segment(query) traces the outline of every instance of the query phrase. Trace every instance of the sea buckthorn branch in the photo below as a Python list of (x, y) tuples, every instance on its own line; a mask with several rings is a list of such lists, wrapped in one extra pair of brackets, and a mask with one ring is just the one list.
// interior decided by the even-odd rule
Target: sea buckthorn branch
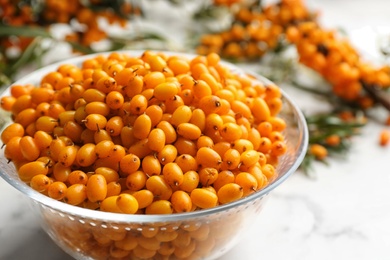
[[(55, 1), (51, 0), (39, 1), (23, 0), (15, 1), (5, 0), (0, 2), (0, 66), (1, 70), (0, 77), (0, 85), (4, 85), (14, 80), (15, 75), (23, 66), (41, 60), (44, 53), (40, 52), (39, 48), (43, 49), (42, 44), (35, 44), (38, 42), (37, 37), (56, 42), (64, 42), (69, 44), (75, 52), (86, 54), (93, 53), (99, 50), (94, 48), (94, 44), (107, 39), (111, 45), (105, 51), (121, 49), (128, 44), (151, 40), (163, 42), (167, 40), (160, 36), (156, 33), (139, 31), (137, 35), (131, 35), (125, 41), (116, 37), (112, 37), (106, 30), (99, 25), (99, 20), (103, 18), (111, 25), (118, 24), (124, 29), (131, 22), (132, 18), (142, 16), (140, 4), (138, 1), (130, 1), (119, 0), (111, 1), (99, 0), (83, 1), (79, 0), (63, 1)], [(67, 24), (71, 32), (60, 39), (55, 38), (51, 30), (52, 26), (60, 23)], [(28, 60), (26, 55), (30, 54)]]
[[(359, 133), (359, 129), (365, 125), (365, 117), (358, 116), (375, 106), (380, 105), (389, 110), (390, 99), (387, 90), (390, 85), (390, 70), (388, 66), (375, 67), (365, 60), (361, 56), (348, 40), (346, 35), (335, 30), (328, 30), (322, 27), (317, 20), (317, 14), (311, 11), (299, 0), (281, 0), (280, 2), (266, 6), (257, 3), (249, 7), (242, 7), (236, 12), (231, 27), (221, 32), (207, 34), (201, 37), (197, 51), (204, 54), (209, 51), (218, 52), (223, 57), (239, 61), (260, 61), (262, 74), (278, 83), (284, 82), (321, 97), (328, 101), (334, 107), (329, 113), (318, 115), (307, 115), (307, 121), (311, 138), (310, 147), (302, 168), (308, 169), (314, 159), (324, 162), (327, 157), (348, 150), (351, 136)], [(325, 82), (325, 91), (303, 85), (296, 79), (301, 72), (300, 65), (310, 69), (322, 78)], [(339, 139), (337, 146), (327, 144), (329, 136), (334, 140)], [(338, 119), (338, 113), (349, 116), (348, 122)], [(286, 55), (292, 49), (296, 52), (293, 57)], [(339, 121), (336, 125), (332, 124), (336, 117)], [(383, 145), (385, 139), (386, 135), (379, 141)], [(251, 52), (248, 46), (255, 46)]]

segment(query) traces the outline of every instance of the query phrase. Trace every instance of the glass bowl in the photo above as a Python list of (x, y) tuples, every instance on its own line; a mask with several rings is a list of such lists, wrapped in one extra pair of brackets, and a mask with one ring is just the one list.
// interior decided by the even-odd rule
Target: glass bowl
[[(34, 213), (39, 216), (43, 228), (53, 240), (57, 244), (68, 254), (77, 259), (216, 259), (224, 254), (237, 244), (244, 233), (260, 214), (270, 192), (281, 184), (293, 173), (297, 170), (306, 153), (308, 141), (308, 132), (305, 119), (295, 102), (282, 91), (283, 108), (279, 115), (288, 125), (283, 132), (287, 145), (287, 152), (280, 158), (276, 169), (279, 175), (273, 182), (261, 190), (239, 200), (212, 208), (185, 213), (178, 213), (166, 215), (135, 215), (111, 213), (92, 210), (70, 205), (50, 198), (34, 190), (30, 186), (19, 179), (17, 172), (12, 163), (8, 163), (2, 152), (0, 156), (0, 176), (8, 183), (28, 197)], [(71, 64), (80, 65), (84, 60), (94, 55), (87, 55), (69, 59), (46, 67), (29, 74), (14, 84), (39, 83), (40, 79), (48, 72), (56, 70), (60, 64)], [(252, 75), (265, 84), (273, 83), (263, 77), (249, 72), (244, 72)], [(224, 63), (237, 73), (244, 73), (241, 69), (233, 65)], [(130, 55), (139, 56), (142, 51), (124, 51)], [(192, 54), (174, 53), (167, 52), (168, 55), (175, 54), (194, 57)], [(2, 95), (10, 95), (9, 88)]]

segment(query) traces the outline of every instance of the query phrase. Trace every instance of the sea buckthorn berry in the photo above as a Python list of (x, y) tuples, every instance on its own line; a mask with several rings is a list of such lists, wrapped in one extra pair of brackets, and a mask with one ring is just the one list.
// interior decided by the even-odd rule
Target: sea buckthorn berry
[(23, 136), (20, 140), (20, 149), (23, 156), (27, 161), (33, 161), (37, 159), (40, 155), (40, 150), (33, 137), (29, 136)]
[(52, 183), (51, 183), (48, 189), (48, 196), (53, 199), (58, 200), (62, 200), (65, 196), (67, 191), (67, 187), (66, 184), (60, 181), (56, 181)]
[(16, 98), (12, 96), (3, 96), (0, 101), (0, 105), (3, 110), (7, 111), (11, 111), (12, 107), (14, 104), (16, 100)]
[(162, 168), (160, 162), (156, 156), (152, 155), (148, 155), (142, 159), (142, 169), (147, 176), (158, 175), (161, 173)]
[(86, 194), (90, 202), (100, 202), (104, 200), (106, 198), (107, 194), (107, 182), (104, 176), (99, 174), (92, 174), (88, 179), (86, 186)]
[(109, 93), (110, 91), (114, 91), (117, 87), (117, 83), (115, 79), (109, 76), (106, 76), (99, 78), (97, 82), (96, 83), (96, 89), (103, 92), (104, 93)]
[(211, 148), (206, 147), (202, 147), (197, 151), (196, 155), (196, 159), (197, 163), (203, 167), (212, 167), (218, 169), (219, 169), (220, 166), (222, 162), (221, 156), (215, 151)]
[(133, 127), (134, 131), (133, 133), (135, 137), (139, 139), (143, 139), (147, 138), (151, 130), (151, 120), (149, 116), (145, 114), (141, 114), (143, 115), (138, 116), (134, 123)]
[(146, 180), (146, 188), (153, 193), (153, 194), (156, 199), (163, 200), (169, 200), (173, 192), (171, 187), (168, 183), (164, 178), (163, 176), (159, 175), (153, 175)]
[(163, 114), (163, 110), (160, 106), (156, 105), (151, 105), (146, 108), (145, 113), (147, 115), (150, 117), (152, 123), (152, 127), (155, 127), (161, 120)]
[(164, 101), (174, 97), (177, 93), (178, 94), (179, 89), (177, 85), (175, 83), (169, 82), (164, 82), (159, 84), (154, 88), (154, 90), (153, 95), (158, 99)]
[(210, 95), (208, 96), (202, 97), (199, 101), (199, 102), (198, 106), (204, 111), (206, 115), (213, 113), (218, 113), (219, 110), (221, 106), (220, 98), (214, 95)]
[(187, 192), (179, 190), (176, 191), (172, 193), (171, 200), (170, 200), (172, 204), (173, 210), (178, 213), (187, 212), (191, 211), (192, 207), (192, 201), (189, 194)]
[(66, 146), (62, 149), (58, 155), (58, 162), (59, 162), (65, 167), (69, 167), (73, 165), (76, 159), (77, 152), (79, 148), (78, 146), (72, 145), (70, 146)]
[(87, 104), (86, 103), (85, 109), (86, 113), (90, 115), (91, 114), (98, 114), (106, 117), (107, 116), (109, 115), (110, 111), (110, 109), (106, 103), (98, 101), (94, 101)]
[(390, 139), (390, 132), (387, 130), (385, 129), (381, 131), (379, 135), (379, 143), (381, 146), (385, 146), (389, 143)]
[(53, 100), (54, 98), (54, 92), (56, 92), (52, 89), (46, 88), (33, 88), (30, 93), (31, 97), (31, 101), (36, 104), (39, 104), (43, 102), (49, 102)]
[(132, 173), (138, 170), (141, 164), (141, 162), (138, 156), (130, 153), (131, 154), (127, 154), (122, 157), (119, 162), (120, 168), (123, 173), (127, 175)]
[(190, 120), (189, 123), (191, 123), (197, 126), (202, 132), (205, 128), (206, 124), (206, 117), (205, 112), (198, 108), (196, 108), (192, 111), (192, 115)]
[(83, 167), (91, 166), (96, 160), (97, 158), (95, 151), (95, 147), (96, 145), (92, 143), (87, 143), (89, 144), (85, 144), (80, 147), (77, 152), (76, 159), (77, 164)]
[(232, 171), (227, 170), (224, 170), (220, 171), (217, 178), (213, 184), (214, 189), (217, 191), (223, 186), (226, 184), (231, 183), (233, 183), (235, 179), (235, 176)]
[(173, 71), (174, 75), (176, 75), (185, 74), (189, 72), (190, 68), (188, 61), (185, 60), (181, 58), (170, 58), (168, 61), (168, 67)]
[(106, 126), (106, 131), (112, 136), (119, 136), (124, 125), (122, 118), (123, 117), (117, 116), (113, 116), (107, 121)]
[(114, 182), (120, 181), (119, 180), (120, 177), (117, 171), (111, 168), (107, 167), (97, 167), (94, 172), (96, 174), (102, 175), (106, 179), (107, 183)]
[(160, 163), (164, 165), (168, 163), (172, 162), (176, 159), (177, 155), (177, 150), (175, 146), (168, 144), (164, 146), (164, 147), (159, 153), (158, 151), (157, 158), (159, 159)]
[(141, 159), (150, 154), (151, 154), (152, 150), (149, 148), (148, 143), (148, 139), (146, 138), (136, 142), (132, 145), (129, 148), (127, 152), (130, 153), (132, 153), (136, 155)]
[(184, 173), (188, 171), (194, 170), (193, 171), (197, 170), (197, 163), (195, 159), (192, 155), (188, 154), (182, 154), (178, 156), (177, 156), (174, 162), (177, 163)]
[(262, 137), (269, 137), (272, 131), (273, 131), (273, 127), (271, 123), (267, 121), (263, 121), (265, 122), (261, 122), (257, 127), (257, 129)]
[(265, 154), (269, 153), (270, 149), (271, 149), (272, 143), (270, 139), (266, 137), (261, 137), (260, 140), (260, 144), (258, 150), (260, 152), (261, 152)]
[(251, 111), (255, 118), (257, 122), (262, 123), (260, 122), (266, 121), (271, 117), (271, 113), (269, 108), (266, 102), (261, 98), (259, 97), (255, 97), (252, 102)]
[(173, 113), (171, 118), (170, 123), (175, 127), (182, 123), (188, 123), (190, 120), (192, 115), (192, 111), (190, 107), (185, 105), (181, 106), (179, 106)]
[(34, 162), (29, 162), (22, 165), (18, 170), (18, 174), (21, 180), (24, 181), (28, 182), (36, 175), (40, 174), (47, 175), (49, 170), (47, 163), (40, 161), (32, 161)]
[(34, 134), (34, 138), (37, 145), (41, 151), (49, 147), (51, 142), (53, 139), (53, 137), (49, 134), (43, 131), (36, 131)]
[(200, 208), (204, 209), (211, 208), (217, 206), (218, 202), (218, 195), (213, 192), (207, 189), (203, 188), (195, 188), (195, 189), (191, 191), (190, 196), (191, 199), (193, 204)]
[(14, 119), (14, 122), (17, 123), (21, 124), (25, 128), (32, 123), (35, 122), (39, 115), (37, 114), (36, 109), (32, 108), (26, 108), (17, 114)]
[(125, 193), (123, 193), (119, 195), (116, 200), (116, 203), (118, 207), (123, 213), (132, 214), (136, 213), (137, 212), (139, 207), (137, 199), (133, 196), (129, 194)]
[(156, 234), (155, 238), (159, 241), (163, 243), (170, 242), (170, 241), (174, 241), (178, 236), (178, 232), (170, 230), (161, 230)]
[(151, 203), (150, 205), (146, 207), (145, 212), (147, 214), (172, 214), (173, 212), (173, 208), (171, 202), (167, 200), (161, 199)]
[(256, 128), (253, 127), (252, 126), (248, 132), (248, 138), (247, 138), (253, 145), (253, 149), (257, 151), (260, 145), (260, 140), (261, 136), (259, 132)]
[(154, 196), (152, 192), (146, 189), (142, 189), (133, 193), (132, 195), (137, 199), (139, 208), (141, 209), (145, 208), (150, 205), (153, 201), (154, 200)]
[(312, 155), (314, 155), (316, 159), (320, 160), (324, 160), (327, 157), (328, 153), (327, 149), (323, 146), (319, 144), (314, 144), (310, 146), (309, 151)]
[(87, 112), (85, 110), (85, 105), (78, 107), (75, 111), (73, 116), (74, 116), (73, 120), (79, 124), (81, 125), (84, 121), (86, 117), (87, 116), (88, 116)]
[(72, 171), (69, 175), (68, 178), (67, 182), (68, 181), (70, 185), (77, 184), (82, 184), (86, 185), (88, 180), (88, 176), (84, 171), (78, 170), (74, 170), (76, 171)]
[(236, 175), (235, 182), (237, 184), (242, 187), (243, 191), (243, 196), (246, 196), (256, 191), (258, 186), (258, 184), (256, 179), (254, 176), (247, 172), (240, 172), (240, 173)]
[(43, 174), (40, 174), (33, 176), (30, 181), (30, 187), (37, 191), (42, 193), (47, 191), (49, 186), (50, 186), (51, 182), (49, 177)]
[(241, 153), (240, 157), (240, 161), (244, 167), (250, 167), (254, 165), (258, 162), (259, 158), (259, 154), (257, 151), (253, 150), (248, 150)]
[(183, 100), (179, 95), (176, 95), (164, 101), (165, 108), (164, 112), (167, 113), (171, 114), (179, 107), (184, 105), (184, 101)]
[(199, 177), (198, 173), (194, 170), (188, 170), (190, 171), (186, 171), (183, 175), (183, 182), (179, 185), (179, 189), (184, 191), (186, 192), (190, 192), (196, 188), (198, 187), (199, 181)]
[(141, 259), (149, 259), (153, 258), (156, 254), (156, 250), (153, 250), (145, 248), (139, 245), (137, 245), (132, 251), (133, 255), (138, 258)]
[(229, 142), (233, 142), (236, 140), (240, 139), (242, 135), (242, 130), (239, 125), (238, 125), (234, 123), (224, 123), (219, 131), (221, 135), (222, 138)]
[(144, 84), (145, 88), (150, 89), (148, 88), (153, 89), (158, 85), (165, 82), (165, 76), (162, 72), (158, 71), (152, 71), (144, 76), (143, 81), (144, 79)]
[(223, 162), (223, 168), (225, 168), (228, 170), (232, 170), (237, 169), (241, 161), (241, 154), (235, 149), (228, 149), (224, 154), (222, 158)]
[(282, 141), (276, 141), (272, 143), (271, 148), (270, 154), (274, 156), (278, 156), (282, 155), (286, 153), (287, 149), (286, 143)]
[(272, 131), (269, 137), (269, 138), (273, 143), (277, 141), (284, 141), (284, 135), (280, 132), (276, 131)]
[(197, 147), (195, 142), (192, 140), (187, 139), (182, 137), (179, 137), (174, 144), (177, 150), (177, 153), (180, 154), (189, 154), (192, 156), (196, 156), (197, 151)]
[(172, 187), (176, 187), (180, 185), (183, 181), (184, 177), (183, 176), (183, 172), (181, 168), (175, 163), (173, 162), (171, 162), (164, 165), (162, 171), (162, 175), (163, 175), (166, 182)]
[(80, 143), (82, 139), (82, 134), (84, 130), (84, 128), (79, 124), (73, 121), (68, 121), (63, 127), (63, 131), (65, 135), (71, 139), (74, 143)]
[(90, 88), (90, 89), (85, 90), (82, 95), (82, 97), (85, 101), (86, 103), (97, 102), (104, 102), (106, 98), (106, 94), (103, 92), (94, 88)]
[(203, 187), (206, 187), (211, 185), (215, 182), (218, 177), (218, 170), (214, 168), (209, 167), (205, 167), (205, 168), (200, 169), (198, 175), (199, 173), (199, 181)]
[(25, 130), (23, 126), (21, 124), (17, 123), (12, 123), (9, 125), (2, 131), (1, 136), (1, 142), (2, 140), (3, 144), (7, 144), (9, 140), (10, 140), (14, 137), (23, 137), (25, 132)]
[(124, 90), (126, 94), (129, 98), (132, 98), (137, 95), (141, 94), (142, 90), (143, 90), (144, 84), (143, 78), (141, 75), (137, 74), (134, 75), (134, 76), (130, 78), (130, 79), (125, 86)]
[(140, 94), (133, 96), (132, 99), (130, 101), (129, 112), (136, 115), (140, 115), (144, 113), (148, 105), (148, 102), (146, 97)]
[(85, 88), (80, 84), (74, 84), (70, 85), (70, 94), (72, 101), (74, 101), (82, 97), (83, 92), (84, 94)]
[(258, 185), (257, 189), (259, 190), (263, 188), (269, 184), (267, 177), (262, 173), (261, 166), (257, 165), (254, 166), (250, 167), (248, 170), (249, 173), (254, 176), (257, 181)]
[(104, 140), (107, 140), (112, 141), (112, 138), (110, 134), (104, 129), (98, 128), (100, 129), (94, 130), (88, 129), (91, 131), (93, 131), (93, 137), (94, 143), (98, 144), (100, 142)]
[[(59, 118), (59, 115), (63, 113), (66, 110), (63, 104), (67, 104), (66, 103), (65, 101), (60, 101), (58, 102), (52, 101), (50, 104), (48, 111), (47, 111), (49, 116), (56, 118)], [(64, 120), (64, 124), (66, 121), (67, 120)], [(71, 113), (73, 112), (68, 112)], [(61, 125), (61, 122), (60, 123)]]
[(100, 210), (106, 212), (118, 213), (122, 213), (122, 212), (119, 208), (116, 203), (118, 196), (112, 196), (105, 198), (100, 204)]
[(224, 123), (222, 117), (219, 115), (215, 113), (214, 113), (207, 115), (207, 116), (205, 120), (205, 125), (206, 129), (211, 129), (216, 131), (221, 129)]
[(166, 144), (170, 144), (176, 141), (177, 137), (177, 134), (175, 129), (172, 125), (172, 124), (166, 121), (162, 121), (158, 123), (156, 127), (164, 131), (165, 135)]
[(190, 123), (181, 123), (177, 126), (176, 130), (178, 134), (187, 139), (193, 140), (197, 140), (201, 135), (202, 134), (201, 131), (198, 126), (195, 125)]
[(261, 167), (262, 172), (267, 178), (269, 182), (271, 182), (277, 177), (277, 173), (275, 167), (272, 165), (268, 163)]
[(108, 157), (114, 145), (114, 143), (110, 140), (103, 140), (99, 142), (98, 142), (95, 147), (95, 153), (98, 158), (103, 158)]
[(195, 98), (200, 99), (207, 96), (211, 96), (212, 94), (212, 90), (208, 83), (203, 80), (196, 80), (195, 83), (192, 88), (193, 93)]
[(205, 135), (201, 135), (203, 136), (200, 136), (197, 140), (196, 144), (198, 149), (202, 147), (208, 147), (213, 148), (214, 144), (214, 142), (211, 137)]
[(25, 95), (23, 95), (17, 98), (12, 106), (11, 111), (13, 115), (16, 115), (25, 109), (30, 108), (32, 108), (33, 104), (32, 103), (31, 96), (27, 94)]
[(119, 162), (124, 158), (126, 154), (126, 150), (122, 145), (116, 144), (112, 147), (112, 148), (108, 157), (111, 161), (115, 162)]
[(49, 110), (50, 104), (46, 102), (43, 102), (36, 106), (35, 111), (38, 117), (43, 116), (48, 116), (49, 114)]
[(85, 127), (93, 131), (97, 131), (100, 129), (104, 129), (107, 123), (107, 121), (106, 117), (100, 114), (90, 114), (82, 121), (84, 121)]
[(133, 127), (131, 126), (124, 126), (121, 130), (120, 137), (122, 145), (123, 146), (126, 148), (128, 148), (135, 143), (137, 139), (134, 136), (133, 131)]
[(114, 110), (118, 109), (122, 107), (124, 102), (124, 98), (122, 94), (118, 91), (112, 91), (107, 94), (106, 99), (105, 101), (109, 108)]
[(148, 179), (148, 178), (144, 172), (142, 171), (136, 171), (134, 172), (129, 174), (126, 178), (126, 186), (129, 190), (134, 191), (138, 191), (144, 188)]
[[(75, 111), (73, 110), (67, 111), (61, 106), (62, 107), (61, 112), (57, 113), (50, 113), (49, 111), (49, 116), (54, 117), (52, 118), (57, 118), (59, 125), (63, 127), (66, 123), (70, 121), (74, 121)], [(50, 107), (54, 107), (55, 106), (59, 104), (51, 104)]]
[(137, 247), (138, 243), (136, 239), (133, 235), (129, 234), (127, 234), (126, 237), (121, 240), (114, 241), (115, 247), (123, 250), (130, 251)]
[(29, 95), (34, 88), (34, 86), (30, 85), (12, 85), (10, 89), (11, 96), (17, 98), (24, 95)]
[(220, 188), (217, 192), (218, 200), (220, 204), (224, 204), (235, 201), (243, 197), (244, 194), (243, 189), (239, 184), (235, 183), (228, 183), (220, 187)]
[(49, 116), (41, 116), (36, 120), (35, 125), (35, 127), (37, 131), (41, 130), (48, 133), (52, 133), (55, 127), (59, 125), (58, 124), (57, 120)]
[(166, 143), (166, 140), (165, 133), (162, 129), (156, 128), (154, 128), (154, 129), (150, 131), (148, 138), (148, 147), (153, 151), (154, 151), (158, 152), (162, 150)]
[(60, 162), (58, 162), (54, 164), (53, 168), (53, 172), (52, 174), (55, 180), (65, 182), (67, 182), (69, 176), (72, 171), (72, 170), (70, 167), (62, 165)]
[(121, 193), (122, 189), (122, 187), (119, 182), (115, 181), (112, 181), (107, 183), (107, 197), (116, 196), (117, 196)]
[(65, 195), (63, 199), (66, 203), (73, 205), (78, 205), (85, 201), (87, 198), (87, 187), (83, 184), (77, 183), (68, 187)]
[(341, 141), (341, 137), (338, 135), (335, 134), (331, 135), (327, 137), (326, 137), (325, 141), (327, 145), (335, 147), (339, 145), (340, 145)]

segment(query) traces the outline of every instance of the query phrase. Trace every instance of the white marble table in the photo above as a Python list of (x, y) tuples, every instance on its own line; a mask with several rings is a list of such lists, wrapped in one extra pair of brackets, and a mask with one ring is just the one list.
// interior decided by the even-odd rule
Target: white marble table
[[(310, 179), (298, 171), (271, 194), (268, 203), (247, 235), (234, 249), (219, 260), (233, 260), (237, 259), (254, 260), (262, 259), (277, 260), (281, 259), (292, 260), (312, 260), (347, 259), (362, 260), (371, 259), (380, 260), (390, 259), (390, 170), (389, 172), (390, 147), (379, 147), (377, 143), (378, 135), (383, 126), (371, 121), (364, 129), (361, 135), (355, 138), (351, 152), (345, 160), (330, 160), (330, 166), (315, 164), (315, 179)], [(41, 229), (36, 219), (32, 214), (23, 195), (0, 179), (0, 260), (26, 259), (35, 260), (62, 260), (71, 259), (68, 255), (59, 249)], [(386, 0), (306, 0), (311, 7), (321, 10), (324, 24), (328, 26), (341, 26), (349, 32), (368, 26), (390, 25), (390, 2)], [(300, 93), (291, 89), (285, 89), (289, 94), (300, 98), (300, 105), (303, 110), (317, 109), (317, 102), (309, 97), (302, 99)]]

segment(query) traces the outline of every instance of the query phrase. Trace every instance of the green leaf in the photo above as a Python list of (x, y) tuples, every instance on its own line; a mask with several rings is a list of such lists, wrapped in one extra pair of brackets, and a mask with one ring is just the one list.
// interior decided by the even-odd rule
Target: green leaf
[(0, 37), (7, 36), (18, 36), (33, 37), (37, 37), (52, 38), (52, 36), (48, 31), (44, 29), (39, 27), (27, 26), (10, 26), (2, 24), (0, 24)]
[(80, 44), (76, 42), (71, 41), (67, 41), (68, 45), (69, 43), (73, 49), (80, 52), (84, 54), (91, 54), (95, 52), (91, 49), (91, 48)]
[(20, 57), (11, 65), (5, 69), (5, 73), (8, 77), (12, 77), (18, 70), (31, 61), (33, 56), (34, 56), (36, 49), (40, 46), (42, 38), (38, 37), (34, 39), (22, 53)]

